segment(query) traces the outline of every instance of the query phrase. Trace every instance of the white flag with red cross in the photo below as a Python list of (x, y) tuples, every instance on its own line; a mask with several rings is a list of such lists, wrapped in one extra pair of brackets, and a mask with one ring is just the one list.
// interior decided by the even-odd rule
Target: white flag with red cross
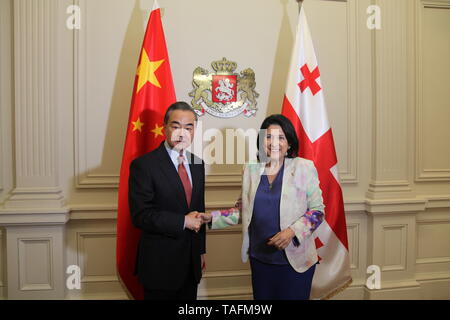
[(337, 159), (332, 131), (328, 121), (323, 89), (320, 77), (320, 71), (304, 9), (303, 7), (300, 12), (296, 39), (291, 62), (283, 106), (282, 114), (290, 119), (296, 129), (299, 140), (299, 156), (313, 161), (317, 169), (325, 207), (325, 220), (313, 234), (319, 259), (312, 285), (311, 299), (326, 299), (346, 288), (352, 281), (350, 273), (350, 266), (347, 235), (343, 197), (337, 171)]

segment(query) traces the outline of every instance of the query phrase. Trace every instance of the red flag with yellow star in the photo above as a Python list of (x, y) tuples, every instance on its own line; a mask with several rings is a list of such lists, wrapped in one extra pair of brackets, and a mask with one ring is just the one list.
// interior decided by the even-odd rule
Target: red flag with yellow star
[(130, 111), (120, 175), (118, 202), (117, 234), (116, 261), (119, 275), (129, 294), (135, 299), (143, 299), (143, 289), (134, 273), (137, 250), (140, 234), (140, 230), (132, 225), (129, 208), (128, 197), (128, 184), (130, 163), (136, 158), (156, 149), (164, 141), (163, 126), (164, 113), (170, 105), (176, 101), (175, 93), (169, 60), (161, 18), (160, 9), (156, 0), (149, 20), (137, 69)]

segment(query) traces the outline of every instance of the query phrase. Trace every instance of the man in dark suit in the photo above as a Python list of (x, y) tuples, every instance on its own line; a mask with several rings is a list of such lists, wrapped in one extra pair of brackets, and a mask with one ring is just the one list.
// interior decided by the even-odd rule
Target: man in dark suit
[(205, 174), (203, 161), (186, 150), (192, 142), (198, 117), (186, 102), (177, 102), (167, 109), (164, 121), (164, 128), (166, 139), (156, 150), (134, 160), (130, 167), (129, 190), (129, 201), (131, 217), (134, 225), (142, 231), (136, 262), (136, 270), (139, 280), (144, 288), (145, 300), (196, 300), (198, 284), (201, 278), (205, 251), (205, 227), (202, 223), (202, 214), (205, 210), (204, 195)]

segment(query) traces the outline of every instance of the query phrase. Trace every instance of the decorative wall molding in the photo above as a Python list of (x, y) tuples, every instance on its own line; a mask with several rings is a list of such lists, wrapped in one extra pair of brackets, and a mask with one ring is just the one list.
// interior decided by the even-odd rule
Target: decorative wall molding
[(247, 269), (248, 270), (242, 270), (205, 272), (200, 283), (198, 291), (198, 300), (210, 299), (219, 300), (225, 299), (229, 300), (231, 299), (248, 300), (253, 299), (253, 296), (251, 282), (251, 271)]
[[(366, 262), (370, 265), (379, 265), (382, 271), (382, 287), (384, 288), (391, 283), (397, 283), (401, 287), (403, 283), (414, 283), (414, 286), (418, 285), (415, 280), (416, 266), (415, 262), (417, 233), (416, 228), (416, 220), (417, 212), (403, 212), (399, 214), (396, 213), (388, 214), (368, 216), (368, 246), (367, 253), (369, 258)], [(379, 293), (370, 293), (374, 295)]]
[[(233, 298), (246, 299), (252, 299), (251, 284), (235, 286), (235, 283), (244, 283), (250, 279), (250, 270), (233, 270), (231, 271), (216, 271), (206, 272), (203, 281), (206, 282), (199, 287), (199, 299), (229, 299)], [(358, 219), (366, 219), (367, 215), (359, 215), (364, 212), (361, 212), (359, 207), (358, 210), (350, 211), (354, 214), (348, 219), (349, 247), (351, 251), (352, 263), (352, 272), (355, 283), (350, 287), (352, 288), (335, 298), (342, 299), (355, 297), (362, 298), (364, 290), (366, 263), (364, 257), (360, 257), (359, 254), (365, 252), (365, 248), (361, 253), (361, 245), (364, 247), (365, 240), (361, 230), (361, 223)], [(410, 281), (401, 280), (397, 281), (388, 281), (383, 288), (386, 292), (380, 292), (381, 297), (385, 297), (389, 298), (392, 290), (408, 290), (405, 288), (419, 288), (416, 281)], [(404, 201), (404, 206), (400, 212), (395, 211), (383, 214), (396, 222), (398, 218), (402, 219), (403, 214), (411, 214), (410, 201), (403, 199), (397, 199), (394, 205)], [(401, 239), (405, 238), (407, 231), (407, 225), (400, 223), (382, 223), (384, 233), (392, 231), (402, 233)], [(219, 235), (231, 236), (241, 233), (241, 224), (228, 229), (220, 230), (208, 230), (208, 236)], [(400, 264), (393, 263), (389, 261), (384, 266), (383, 272), (393, 272), (404, 271), (404, 262), (406, 258), (410, 253), (409, 251)], [(210, 202), (210, 207), (227, 207), (231, 203), (221, 202)], [(379, 200), (377, 205), (384, 205), (384, 210), (388, 210), (387, 204), (393, 204), (388, 200)], [(90, 209), (79, 207), (76, 209), (88, 215)], [(404, 249), (412, 244), (407, 242), (401, 249), (401, 254), (404, 254)], [(111, 210), (113, 206), (104, 206), (102, 212)], [(363, 205), (366, 202), (354, 200), (353, 204)], [(95, 224), (100, 221), (86, 220), (85, 223)], [(385, 238), (386, 245), (382, 245), (390, 247), (389, 241)], [(419, 203), (426, 203), (426, 200), (420, 198)], [(105, 298), (115, 299), (115, 297), (104, 295)], [(88, 298), (90, 294), (84, 295), (80, 298)], [(421, 278), (430, 278), (422, 275)], [(95, 280), (102, 281), (101, 277)], [(413, 201), (412, 206), (416, 205)]]
[(43, 208), (35, 209), (30, 208), (26, 210), (21, 208), (16, 210), (6, 209), (0, 209), (0, 225), (5, 227), (22, 225), (23, 226), (61, 225), (66, 224), (69, 220), (69, 213), (67, 209), (60, 210), (48, 209)]
[(204, 279), (213, 278), (218, 278), (237, 277), (250, 277), (251, 275), (251, 271), (249, 270), (235, 270), (231, 271), (224, 271), (206, 272), (202, 275)]
[[(428, 209), (437, 208), (450, 208), (450, 196), (423, 196), (410, 199), (386, 199), (382, 200), (362, 199), (344, 199), (345, 209), (346, 213), (367, 214), (371, 215), (382, 214), (393, 214), (404, 213), (423, 212)], [(73, 205), (69, 206), (70, 220), (115, 220), (117, 217), (117, 203), (109, 204), (93, 204)], [(208, 211), (234, 207), (234, 201), (208, 201), (205, 206)]]
[(391, 1), (387, 0), (376, 0), (374, 4), (380, 6), (382, 18), (382, 29), (373, 31), (373, 92), (374, 96), (373, 107), (374, 124), (373, 131), (373, 151), (374, 156), (372, 168), (372, 181), (366, 196), (376, 199), (391, 195), (397, 188), (396, 196), (408, 197), (412, 190), (409, 185), (410, 147), (412, 140), (409, 136), (409, 113), (408, 109), (409, 95), (408, 60), (411, 54), (408, 50), (410, 46), (409, 31), (409, 0), (403, 0)]
[(358, 154), (360, 138), (358, 123), (359, 112), (358, 107), (361, 101), (358, 94), (359, 90), (358, 72), (361, 62), (359, 49), (359, 22), (358, 1), (346, 1), (347, 13), (347, 39), (348, 43), (347, 68), (348, 72), (347, 87), (347, 95), (349, 102), (347, 118), (348, 125), (347, 140), (347, 166), (345, 170), (341, 169), (338, 162), (339, 172), (339, 178), (342, 185), (351, 184), (355, 184), (359, 182), (358, 173)]
[[(231, 271), (213, 271), (205, 273), (204, 278), (205, 284), (199, 288), (199, 299), (229, 299), (233, 298), (246, 299), (252, 299), (251, 284), (245, 285), (250, 278), (250, 270), (233, 270)], [(114, 205), (96, 205), (90, 206), (85, 205), (72, 208), (71, 216), (75, 216), (73, 220), (78, 224), (71, 227), (76, 234), (78, 244), (76, 254), (80, 266), (84, 265), (83, 260), (89, 257), (81, 258), (83, 251), (82, 239), (99, 236), (114, 237), (116, 232), (108, 227), (100, 227), (101, 220), (108, 221), (108, 226), (114, 221)], [(100, 275), (83, 276), (83, 286), (89, 285), (93, 292), (83, 292), (77, 295), (70, 294), (67, 298), (74, 299), (123, 299), (127, 297), (118, 292), (109, 293), (103, 292), (93, 293), (96, 287), (101, 288), (104, 283), (119, 284), (115, 275)], [(364, 280), (359, 278), (359, 273), (365, 274), (365, 262), (358, 264), (362, 261), (358, 255), (361, 238), (360, 224), (350, 219), (348, 222), (349, 244), (352, 260), (352, 272), (356, 281), (360, 282)], [(415, 281), (407, 282), (403, 281), (389, 281), (383, 284), (383, 292), (377, 293), (383, 297), (389, 298), (392, 290), (408, 290), (405, 288), (421, 288)], [(401, 224), (382, 223), (384, 236), (386, 242), (385, 233), (392, 231), (400, 233), (403, 240), (407, 232), (407, 225)], [(239, 225), (223, 230), (208, 230), (209, 236), (225, 234), (230, 236), (241, 233), (241, 226)], [(351, 290), (347, 290), (336, 298), (348, 298), (361, 295), (364, 289), (363, 285), (352, 285)], [(393, 272), (404, 271), (404, 257), (400, 264), (389, 261), (383, 264), (383, 271)], [(423, 217), (430, 217), (426, 223), (430, 223), (431, 219), (436, 222), (448, 220), (427, 214), (421, 213), (417, 223), (421, 223)], [(421, 264), (429, 263), (435, 265), (447, 263), (445, 257), (444, 260), (421, 260), (415, 261)], [(421, 274), (420, 279), (424, 281), (438, 281), (428, 273)], [(221, 202), (210, 202), (210, 207), (227, 207), (231, 203)], [(412, 204), (404, 199), (398, 199), (394, 205), (404, 201), (404, 213), (411, 212), (406, 208)], [(394, 218), (401, 217), (403, 213), (395, 211), (385, 215)], [(412, 244), (407, 244), (400, 251), (401, 256), (405, 254), (404, 250)], [(359, 209), (354, 211), (355, 217), (360, 217)], [(441, 274), (439, 279), (444, 280), (450, 279)], [(377, 201), (387, 206), (388, 200)], [(353, 204), (361, 204), (365, 202), (355, 200)], [(227, 285), (228, 278), (233, 284)], [(433, 199), (442, 204), (441, 199)], [(389, 246), (389, 241), (382, 246)], [(97, 214), (91, 218), (89, 214)], [(234, 285), (239, 282), (243, 285)], [(427, 200), (421, 200), (423, 204)]]
[(80, 220), (117, 220), (117, 204), (107, 204), (103, 205), (97, 204), (95, 205), (81, 205), (71, 206), (70, 219), (71, 220), (75, 221)]
[[(65, 299), (127, 299), (127, 295), (123, 290), (118, 278), (116, 271), (115, 257), (116, 229), (116, 222), (108, 218), (104, 220), (100, 219), (77, 219), (72, 221), (67, 224), (66, 235), (66, 265), (78, 265), (81, 269), (81, 290), (67, 290)], [(82, 211), (84, 215), (90, 211)]]
[[(80, 7), (83, 20), (83, 28), (74, 32), (74, 103), (75, 107), (74, 116), (75, 158), (75, 183), (77, 188), (102, 189), (117, 189), (119, 181), (119, 173), (100, 174), (91, 172), (88, 165), (88, 150), (87, 119), (88, 115), (87, 110), (87, 82), (88, 67), (87, 60), (88, 57), (87, 52), (87, 38), (91, 21), (88, 18), (88, 10), (89, 6), (87, 0), (75, 0), (74, 3)], [(120, 146), (121, 150), (124, 147)]]
[(32, 227), (28, 226), (7, 226), (6, 243), (7, 256), (6, 267), (8, 299), (64, 299), (65, 280), (64, 255), (65, 248), (64, 243), (64, 225), (46, 226), (37, 225)]
[(447, 168), (425, 168), (424, 159), (425, 152), (424, 151), (424, 112), (426, 107), (424, 104), (424, 68), (423, 64), (424, 52), (423, 44), (424, 40), (423, 35), (423, 26), (424, 28), (423, 15), (425, 9), (439, 9), (450, 10), (450, 1), (446, 0), (436, 1), (432, 1), (416, 0), (416, 36), (415, 40), (416, 44), (416, 60), (415, 62), (416, 78), (416, 144), (417, 142), (415, 157), (416, 161), (415, 180), (417, 182), (428, 181), (450, 181), (450, 166)]
[(38, 178), (41, 184), (44, 180), (50, 187), (54, 185), (57, 174), (55, 142), (54, 138), (57, 134), (55, 127), (56, 120), (55, 113), (56, 109), (54, 93), (56, 89), (55, 76), (55, 47), (55, 32), (56, 0), (44, 0), (40, 1), (41, 10), (39, 10), (28, 1), (24, 0), (14, 1), (14, 28), (15, 62), (15, 87), (16, 139), (17, 175), (18, 185), (26, 187), (33, 187), (33, 177)]
[[(117, 204), (113, 204), (107, 204), (79, 205), (75, 205), (70, 207), (70, 220), (74, 221), (93, 220), (117, 220)], [(227, 208), (232, 208), (236, 204), (232, 201), (210, 201), (205, 204), (206, 210), (209, 211), (222, 209)], [(1, 215), (1, 209), (0, 212)]]
[(223, 229), (219, 229), (211, 230), (207, 229), (207, 234), (215, 235), (224, 234), (241, 234), (242, 232), (242, 225), (240, 224), (233, 226)]
[(423, 169), (423, 167), (419, 173), (417, 173), (416, 180), (417, 182), (424, 181), (450, 181), (450, 169)]
[(89, 257), (87, 257), (86, 239), (101, 239), (112, 238), (115, 240), (116, 236), (115, 232), (76, 232), (77, 240), (77, 260), (82, 272), (81, 282), (84, 283), (112, 282), (118, 282), (119, 280), (116, 273), (107, 275), (103, 274), (97, 275), (90, 274), (91, 272), (89, 268)]
[(253, 292), (251, 286), (247, 286), (243, 287), (234, 287), (220, 288), (208, 289), (198, 288), (198, 300), (253, 300)]
[[(450, 283), (450, 272), (446, 271), (448, 272), (425, 273), (418, 273), (416, 276), (417, 281), (421, 282), (428, 281), (445, 281)], [(443, 299), (447, 299), (449, 298), (445, 298)]]
[[(401, 213), (423, 212), (427, 209), (436, 208), (450, 208), (450, 196), (423, 196), (415, 198), (405, 199), (401, 198), (397, 199), (382, 199), (378, 200), (368, 199), (344, 199), (345, 211), (348, 213), (366, 213), (370, 215)], [(70, 215), (70, 220), (115, 220), (117, 217), (117, 203), (109, 204), (94, 204), (74, 205), (68, 206), (68, 211)], [(208, 211), (234, 207), (234, 201), (207, 201), (206, 208)], [(0, 209), (0, 219), (2, 213), (2, 209)]]
[(29, 208), (37, 207), (44, 208), (54, 208), (56, 207), (59, 211), (65, 204), (65, 200), (63, 196), (60, 188), (50, 187), (35, 187), (29, 188), (17, 187), (11, 191), (10, 195), (6, 202), (5, 201), (4, 207), (8, 209), (16, 209), (23, 208), (25, 211)]
[(12, 30), (12, 10), (11, 1), (7, 2), (2, 2), (0, 13), (0, 20), (2, 23), (2, 27), (0, 30), (0, 68), (2, 71), (0, 75), (0, 196), (5, 186), (6, 173), (9, 171), (10, 161), (7, 161), (6, 156), (10, 155), (11, 151), (9, 146), (11, 143), (11, 123), (10, 125), (12, 102)]
[(398, 180), (376, 181), (372, 180), (369, 184), (367, 195), (371, 198), (376, 199), (395, 198), (399, 197), (399, 194), (406, 194), (411, 192), (412, 190), (408, 181), (402, 180)]
[[(410, 199), (386, 199), (382, 200), (362, 199), (344, 199), (345, 209), (346, 213), (365, 214), (373, 215), (382, 214), (391, 215), (401, 213), (423, 212), (428, 209), (439, 208), (450, 208), (450, 196), (433, 196), (423, 196)], [(117, 203), (111, 203), (109, 204), (94, 204), (72, 205), (68, 206), (70, 217), (69, 219), (74, 221), (79, 220), (115, 220), (117, 217)], [(234, 201), (208, 201), (206, 204), (206, 210), (210, 211), (234, 207)], [(0, 218), (2, 211), (0, 208)]]
[(207, 174), (205, 178), (205, 187), (206, 189), (210, 188), (221, 187), (236, 187), (240, 188), (242, 185), (242, 173), (240, 172), (238, 173), (231, 173), (211, 174)]
[(425, 9), (426, 8), (436, 8), (449, 9), (450, 5), (450, 4), (449, 0), (419, 0)]
[(423, 196), (427, 201), (427, 208), (450, 208), (450, 196), (433, 196), (427, 195), (429, 196)]
[(450, 263), (450, 256), (446, 256), (448, 257), (430, 258), (417, 259), (416, 262), (418, 264), (427, 264), (444, 263)]
[(375, 300), (419, 300), (421, 296), (421, 287), (420, 283), (413, 279), (414, 280), (403, 280), (383, 281), (381, 289), (377, 289), (371, 290), (366, 287), (363, 288), (364, 292), (364, 299)]
[[(52, 254), (52, 238), (18, 238), (18, 245), (19, 267), (19, 285), (21, 291), (40, 291), (53, 290), (54, 286), (52, 264), (53, 257)], [(36, 276), (36, 271), (32, 270), (37, 266), (44, 267), (44, 272), (41, 270), (37, 273), (40, 274), (40, 279), (30, 279), (28, 275), (33, 274)], [(32, 256), (33, 263), (30, 263), (30, 256)], [(36, 251), (41, 254), (36, 255)]]
[(367, 199), (365, 202), (365, 211), (370, 215), (389, 215), (402, 213), (407, 214), (424, 211), (426, 207), (426, 199), (414, 198), (412, 199), (395, 199), (377, 200), (373, 200)]
[(359, 262), (360, 240), (360, 224), (358, 223), (347, 223), (347, 231), (349, 248), (350, 258), (350, 269), (355, 270), (359, 269)]
[[(427, 268), (433, 265), (441, 265), (440, 272), (444, 272), (450, 265), (450, 252), (445, 253), (446, 249), (439, 249), (447, 243), (443, 243), (441, 246), (433, 247), (429, 247), (430, 242), (433, 243), (436, 241), (430, 241), (429, 236), (434, 235), (436, 239), (440, 239), (448, 233), (446, 229), (450, 229), (450, 214), (445, 210), (434, 208), (428, 213), (424, 213), (417, 216), (416, 221), (416, 226), (418, 235), (417, 240), (416, 264), (423, 268)], [(425, 246), (427, 251), (433, 251), (433, 254), (428, 254), (425, 256), (421, 255), (423, 252)], [(443, 228), (440, 231), (439, 228)]]
[(56, 25), (58, 18), (58, 0), (43, 0), (38, 3), (25, 0), (19, 0), (13, 2), (13, 11), (14, 31), (13, 35), (14, 51), (14, 93), (15, 165), (15, 182), (16, 188), (11, 193), (4, 206), (8, 208), (23, 208), (40, 206), (59, 208), (65, 204), (59, 184), (59, 135), (58, 110), (56, 103), (57, 83), (58, 78), (57, 73), (56, 55), (58, 29)]
[[(345, 200), (345, 210), (347, 213), (372, 214), (377, 214), (386, 213), (384, 214), (423, 212), (427, 209), (434, 208), (450, 208), (450, 197), (439, 197), (429, 196), (429, 197), (406, 199), (386, 199), (382, 200), (362, 199)], [(108, 204), (76, 205), (69, 206), (70, 214), (70, 220), (104, 220), (116, 219), (117, 204)], [(205, 206), (207, 210), (215, 210), (234, 207), (234, 201), (208, 201)]]
[[(390, 224), (388, 225), (383, 225), (382, 228), (383, 236), (382, 234), (384, 252), (383, 261), (381, 268), (382, 271), (405, 271), (407, 267), (407, 249), (408, 245), (407, 240), (408, 225), (401, 224), (397, 225)], [(390, 237), (395, 237), (400, 241), (399, 244), (394, 241), (387, 239), (389, 233)], [(398, 252), (393, 252), (395, 244), (399, 245)], [(394, 261), (390, 260), (394, 257), (400, 261)], [(387, 255), (390, 254), (390, 257)]]

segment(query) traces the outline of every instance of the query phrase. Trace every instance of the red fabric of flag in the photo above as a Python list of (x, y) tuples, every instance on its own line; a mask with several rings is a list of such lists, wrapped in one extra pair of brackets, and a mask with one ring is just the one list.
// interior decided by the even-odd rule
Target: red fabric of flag
[(133, 92), (120, 174), (118, 199), (117, 234), (116, 259), (118, 272), (122, 283), (126, 288), (128, 294), (135, 299), (143, 299), (143, 289), (134, 273), (137, 251), (141, 231), (132, 225), (128, 200), (128, 190), (129, 168), (131, 163), (134, 159), (155, 149), (164, 141), (163, 120), (165, 112), (170, 105), (176, 102), (176, 98), (173, 81), (161, 18), (160, 9), (156, 1), (149, 19), (138, 64)]

